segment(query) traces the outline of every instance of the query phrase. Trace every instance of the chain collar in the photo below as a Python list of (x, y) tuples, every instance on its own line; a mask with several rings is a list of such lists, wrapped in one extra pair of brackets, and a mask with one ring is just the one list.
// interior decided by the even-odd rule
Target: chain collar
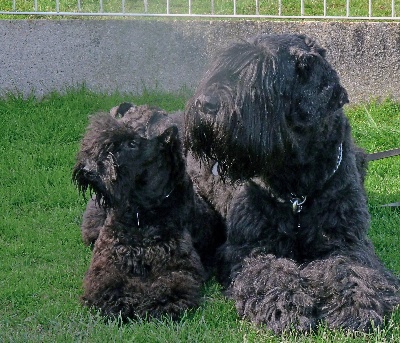
[[(307, 200), (307, 195), (297, 195), (292, 193), (286, 198), (280, 197), (272, 190), (270, 186), (266, 185), (260, 178), (253, 178), (252, 180), (264, 188), (267, 189), (270, 194), (270, 196), (280, 203), (290, 203), (292, 207), (292, 211), (294, 215), (299, 214), (303, 210), (303, 206)], [(336, 173), (340, 166), (343, 158), (343, 147), (342, 142), (338, 148), (338, 153), (336, 165), (335, 167), (329, 176), (326, 181), (328, 181)], [(216, 167), (214, 164), (213, 171), (214, 176), (214, 170)]]
[[(292, 206), (292, 210), (293, 214), (299, 214), (303, 210), (303, 206), (307, 199), (307, 196), (299, 196), (293, 193), (289, 194), (291, 195), (286, 200), (276, 195), (276, 193), (259, 178), (253, 178), (252, 180), (263, 187), (267, 189), (272, 197), (281, 203), (285, 203), (289, 202)], [(343, 144), (341, 143), (338, 148), (338, 154), (335, 168), (333, 170), (329, 176), (326, 181), (327, 181), (336, 173), (340, 166), (343, 158)], [(215, 162), (212, 166), (211, 173), (215, 176), (219, 176), (218, 167), (218, 162)]]
[[(307, 198), (307, 196), (298, 196), (292, 193), (291, 192), (291, 196), (288, 201), (292, 204), (292, 208), (293, 214), (298, 214), (302, 211), (303, 207), (302, 205), (306, 202)], [(336, 165), (334, 169), (327, 179), (326, 181), (327, 181), (336, 173), (340, 166), (343, 158), (343, 144), (341, 143), (338, 148), (338, 153)]]

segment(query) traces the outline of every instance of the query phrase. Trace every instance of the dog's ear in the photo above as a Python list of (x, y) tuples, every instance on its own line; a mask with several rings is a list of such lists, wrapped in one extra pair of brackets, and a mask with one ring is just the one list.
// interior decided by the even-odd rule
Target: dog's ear
[(124, 102), (119, 105), (111, 109), (110, 113), (114, 118), (119, 119), (125, 116), (125, 115), (130, 109), (131, 108), (136, 106), (132, 104), (127, 102)]
[(177, 139), (178, 139), (178, 129), (176, 126), (172, 126), (168, 128), (159, 136), (159, 139), (162, 143), (167, 144), (169, 144)]

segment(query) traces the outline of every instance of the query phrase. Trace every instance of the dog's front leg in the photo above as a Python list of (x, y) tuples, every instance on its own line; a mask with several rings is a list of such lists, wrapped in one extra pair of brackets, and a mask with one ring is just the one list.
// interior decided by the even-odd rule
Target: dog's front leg
[(164, 315), (168, 315), (174, 319), (178, 318), (183, 312), (198, 305), (200, 301), (200, 290), (204, 277), (204, 270), (199, 257), (193, 247), (190, 239), (186, 236), (181, 239), (148, 244), (134, 245), (126, 243), (124, 239), (129, 241), (132, 237), (119, 232), (115, 233), (115, 228), (105, 226), (101, 231), (99, 237), (96, 241), (90, 266), (84, 280), (84, 294), (81, 299), (85, 305), (100, 310), (103, 315), (125, 319), (150, 318), (159, 318)]
[[(119, 260), (116, 254), (121, 252), (123, 247), (118, 246), (118, 241), (109, 228), (105, 227), (101, 231), (95, 243), (91, 262), (83, 283), (84, 293), (81, 299), (83, 304), (89, 307), (100, 311), (102, 315), (109, 317), (135, 318), (136, 310), (141, 302), (142, 296), (146, 289), (145, 285), (140, 280), (140, 278), (129, 278), (127, 273), (120, 266)], [(134, 284), (133, 280), (139, 281)]]

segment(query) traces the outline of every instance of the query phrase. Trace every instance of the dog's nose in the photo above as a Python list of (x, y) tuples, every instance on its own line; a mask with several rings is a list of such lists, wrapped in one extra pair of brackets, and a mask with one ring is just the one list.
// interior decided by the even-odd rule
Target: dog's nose
[(329, 106), (332, 110), (336, 110), (343, 107), (346, 103), (349, 103), (348, 95), (346, 90), (341, 86), (340, 85), (336, 85), (333, 89), (331, 97), (328, 104)]
[(340, 101), (340, 105), (342, 106), (347, 103), (349, 103), (348, 95), (346, 90), (342, 87), (339, 88), (341, 88)]
[(82, 168), (82, 172), (85, 178), (89, 180), (92, 180), (97, 177), (97, 172), (88, 166), (87, 165)]

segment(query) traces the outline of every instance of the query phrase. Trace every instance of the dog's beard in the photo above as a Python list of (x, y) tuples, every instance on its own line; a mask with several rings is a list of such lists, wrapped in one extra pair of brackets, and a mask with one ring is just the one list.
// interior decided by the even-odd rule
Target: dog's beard
[(113, 206), (114, 202), (111, 197), (110, 197), (105, 185), (101, 180), (100, 175), (93, 173), (89, 178), (87, 174), (84, 170), (79, 170), (73, 172), (73, 181), (76, 185), (86, 202), (88, 193), (90, 198), (94, 198), (98, 205), (104, 208), (108, 208)]
[(275, 166), (279, 165), (284, 149), (284, 144), (279, 120), (276, 124), (266, 125), (260, 117), (258, 120), (251, 117), (253, 113), (259, 117), (264, 114), (267, 122), (273, 120), (264, 113), (257, 112), (250, 106), (246, 108), (237, 108), (233, 110), (227, 106), (221, 106), (219, 112), (215, 115), (206, 114), (197, 108), (192, 108), (187, 113), (186, 143), (186, 148), (190, 150), (197, 159), (207, 162), (211, 160), (218, 162), (218, 173), (223, 178), (228, 178), (233, 181), (259, 176), (261, 172), (273, 162)]
[(73, 173), (73, 181), (86, 200), (86, 193), (89, 192), (90, 197), (95, 199), (99, 206), (106, 208), (114, 206), (116, 199), (114, 199), (112, 190), (113, 186), (117, 179), (117, 165), (115, 156), (111, 153), (107, 153), (104, 159), (99, 162), (98, 163), (90, 159), (84, 159), (84, 163), (78, 163), (75, 167)]

